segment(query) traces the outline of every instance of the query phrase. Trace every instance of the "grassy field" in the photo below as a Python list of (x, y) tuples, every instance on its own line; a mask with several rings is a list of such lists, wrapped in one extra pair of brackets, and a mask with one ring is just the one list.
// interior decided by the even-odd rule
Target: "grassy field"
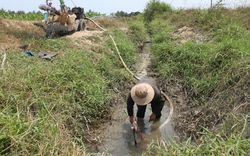
[(169, 145), (165, 143), (156, 144), (152, 144), (152, 148), (145, 154), (148, 155), (155, 153), (162, 155), (249, 155), (250, 151), (249, 130), (249, 71), (249, 59), (250, 55), (249, 46), (249, 18), (248, 8), (241, 7), (234, 9), (227, 9), (222, 7), (206, 9), (173, 10), (163, 4), (156, 2), (152, 2), (148, 9), (154, 6), (164, 6), (166, 12), (162, 12), (163, 9), (156, 9), (153, 17), (147, 18), (147, 23), (152, 39), (152, 46), (151, 51), (154, 55), (154, 68), (159, 73), (162, 81), (171, 83), (173, 81), (187, 91), (189, 102), (184, 105), (177, 105), (176, 109), (179, 113), (175, 119), (175, 125), (179, 132), (179, 140), (173, 145)]
[[(187, 92), (188, 102), (182, 105), (176, 105), (175, 126), (180, 137), (171, 144), (165, 142), (151, 143), (144, 155), (250, 155), (249, 103), (250, 87), (249, 76), (250, 39), (249, 26), (249, 7), (232, 9), (227, 9), (222, 7), (211, 9), (204, 9), (174, 10), (169, 5), (156, 1), (151, 1), (145, 9), (144, 14), (134, 17), (110, 19), (98, 19), (98, 23), (108, 30), (100, 34), (78, 38), (65, 37), (54, 39), (44, 39), (44, 32), (33, 25), (31, 21), (10, 20), (2, 17), (0, 21), (1, 30), (0, 34), (1, 56), (7, 55), (1, 74), (0, 81), (1, 88), (0, 95), (0, 155), (92, 155), (86, 152), (86, 146), (89, 142), (94, 129), (98, 129), (101, 124), (110, 121), (110, 107), (115, 105), (117, 98), (125, 98), (129, 89), (133, 84), (134, 78), (126, 70), (119, 59), (109, 33), (113, 36), (124, 61), (133, 70), (132, 66), (138, 59), (138, 54), (148, 32), (151, 37), (151, 52), (153, 56), (152, 70), (158, 73), (161, 87), (166, 91), (166, 85), (173, 83), (180, 86)], [(51, 61), (44, 60), (36, 56), (26, 56), (19, 46), (28, 43), (32, 44), (30, 50), (36, 54), (42, 51), (59, 54)], [(117, 97), (117, 89), (122, 94)]]
[[(131, 41), (131, 38), (118, 28), (113, 28), (115, 23), (119, 25), (120, 21), (109, 22), (113, 25), (107, 28), (107, 32), (100, 33), (101, 36), (90, 36), (83, 39), (62, 37), (64, 38), (50, 39), (44, 38), (44, 32), (35, 26), (29, 21), (23, 21), (1, 19), (1, 26), (4, 28), (0, 39), (2, 44), (1, 57), (5, 54), (7, 55), (1, 74), (0, 108), (1, 112), (0, 121), (0, 151), (1, 155), (62, 155), (66, 154), (70, 155), (79, 154), (85, 154), (84, 145), (88, 140), (91, 135), (93, 129), (98, 128), (100, 124), (109, 120), (111, 113), (109, 108), (115, 104), (116, 96), (115, 91), (120, 90), (122, 92), (127, 90), (125, 83), (129, 81), (133, 82), (133, 78), (123, 67), (116, 52), (112, 41), (109, 36), (111, 33), (115, 41), (123, 58), (127, 63), (134, 64), (137, 57), (137, 45)], [(43, 51), (58, 54), (51, 62), (38, 57), (37, 54)], [(33, 52), (36, 56), (28, 56), (18, 47), (27, 43), (31, 44), (29, 51)], [(108, 25), (107, 20), (100, 20), (99, 22)], [(124, 24), (125, 28), (129, 26)]]

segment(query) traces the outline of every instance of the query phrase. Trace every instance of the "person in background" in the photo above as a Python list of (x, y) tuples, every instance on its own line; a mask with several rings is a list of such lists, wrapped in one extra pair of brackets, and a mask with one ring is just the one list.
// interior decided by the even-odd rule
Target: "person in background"
[(134, 104), (136, 104), (138, 108), (136, 115), (139, 121), (144, 119), (146, 110), (147, 104), (151, 103), (152, 113), (150, 116), (149, 121), (153, 121), (160, 118), (162, 114), (161, 113), (163, 107), (165, 102), (165, 99), (157, 85), (154, 79), (148, 78), (147, 79), (143, 79), (138, 82), (131, 90), (127, 98), (127, 109), (128, 115), (130, 118), (130, 122), (132, 123), (136, 120), (133, 109), (134, 108)]

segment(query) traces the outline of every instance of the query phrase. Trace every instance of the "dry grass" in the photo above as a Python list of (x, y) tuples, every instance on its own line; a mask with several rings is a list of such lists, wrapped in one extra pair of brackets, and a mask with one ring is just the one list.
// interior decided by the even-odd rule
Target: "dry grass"
[(20, 21), (16, 20), (0, 19), (1, 35), (0, 39), (0, 43), (1, 51), (17, 51), (21, 50), (17, 47), (24, 45), (25, 44), (24, 39), (30, 39), (40, 36), (38, 35), (42, 36), (44, 35), (44, 31), (41, 29), (33, 25), (33, 21)]

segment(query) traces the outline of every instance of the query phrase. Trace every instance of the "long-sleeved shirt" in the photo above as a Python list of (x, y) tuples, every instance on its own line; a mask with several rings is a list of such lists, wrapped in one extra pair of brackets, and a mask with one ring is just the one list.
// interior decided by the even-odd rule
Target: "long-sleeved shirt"
[[(156, 114), (156, 116), (161, 116), (161, 112), (164, 105), (165, 101), (164, 97), (162, 95), (160, 90), (156, 84), (155, 80), (150, 78), (146, 78), (148, 79), (143, 79), (138, 82), (137, 84), (142, 83), (147, 83), (151, 85), (154, 90), (154, 97), (151, 102), (148, 103), (151, 103), (152, 111), (152, 113)], [(135, 103), (132, 98), (131, 95), (131, 93), (130, 92), (127, 98), (127, 111), (129, 116), (134, 116), (133, 108)]]

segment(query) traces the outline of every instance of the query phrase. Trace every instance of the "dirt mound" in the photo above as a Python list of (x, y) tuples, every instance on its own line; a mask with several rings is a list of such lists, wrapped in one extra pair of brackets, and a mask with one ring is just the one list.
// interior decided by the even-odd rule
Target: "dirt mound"
[(172, 35), (179, 40), (178, 41), (177, 43), (180, 44), (184, 43), (191, 40), (191, 41), (200, 42), (200, 43), (206, 40), (207, 36), (203, 34), (202, 33), (201, 29), (199, 28), (193, 28), (185, 26), (179, 29), (174, 31)]
[[(41, 21), (22, 21), (18, 20), (0, 19), (0, 32), (1, 36), (0, 41), (0, 51), (18, 51), (22, 50), (18, 47), (29, 43), (25, 43), (24, 41), (32, 38), (45, 38), (45, 34), (44, 30), (40, 27), (38, 27), (33, 23), (41, 23), (42, 25)], [(87, 31), (89, 30), (85, 31), (82, 31), (76, 32), (70, 35), (64, 36), (67, 38), (74, 39), (78, 41), (79, 41), (76, 45), (89, 47), (90, 46), (94, 46), (94, 45), (98, 46), (99, 42), (103, 41), (102, 35), (103, 37), (103, 31), (99, 30), (95, 30)], [(99, 38), (98, 40), (97, 42), (97, 38)]]
[(78, 31), (80, 32), (76, 32), (71, 35), (66, 36), (69, 38), (78, 38), (85, 37), (94, 36), (101, 37), (101, 36), (103, 32), (104, 31)]
[(1, 36), (0, 41), (0, 51), (14, 50), (18, 50), (18, 47), (24, 44), (25, 44), (23, 39), (25, 38), (29, 39), (29, 38), (42, 36), (44, 33), (41, 29), (37, 27), (33, 24), (36, 21), (26, 21), (14, 20), (4, 19), (0, 19), (0, 32)]

